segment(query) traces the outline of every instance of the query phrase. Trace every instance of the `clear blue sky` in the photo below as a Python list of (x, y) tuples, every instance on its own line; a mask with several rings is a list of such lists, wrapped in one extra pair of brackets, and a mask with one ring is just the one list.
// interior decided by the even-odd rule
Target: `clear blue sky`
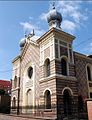
[[(32, 31), (32, 29), (35, 29), (35, 33), (38, 35), (42, 35), (44, 32), (48, 31), (48, 24), (46, 20), (46, 16), (51, 7), (52, 2), (50, 1), (33, 1), (29, 0), (31, 1), (0, 1), (0, 79), (8, 79), (8, 80), (12, 78), (12, 62), (13, 58), (17, 56), (20, 52), (19, 42), (22, 37), (23, 39), (25, 31), (27, 33), (28, 33)], [(92, 54), (92, 2), (90, 1), (86, 2), (88, 1), (82, 2), (84, 1), (76, 1), (78, 2), (72, 1), (68, 1), (67, 3), (64, 1), (57, 1), (56, 4), (56, 9), (60, 12), (61, 12), (63, 19), (61, 26), (62, 30), (71, 33), (76, 36), (76, 38), (73, 44), (73, 47), (75, 51), (80, 52), (84, 54)]]

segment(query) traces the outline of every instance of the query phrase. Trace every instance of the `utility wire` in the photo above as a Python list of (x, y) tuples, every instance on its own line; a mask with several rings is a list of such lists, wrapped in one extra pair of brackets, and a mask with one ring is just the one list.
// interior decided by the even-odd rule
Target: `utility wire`
[(0, 67), (7, 66), (11, 65), (6, 63), (4, 64), (0, 64)]
[(0, 73), (12, 72), (13, 71), (17, 70), (19, 68), (17, 68), (13, 70), (11, 69), (9, 69), (4, 71), (0, 71)]
[(79, 47), (80, 45), (85, 43), (91, 40), (92, 40), (92, 36), (91, 38), (89, 38), (86, 40), (82, 41), (76, 45), (75, 44), (75, 48)]

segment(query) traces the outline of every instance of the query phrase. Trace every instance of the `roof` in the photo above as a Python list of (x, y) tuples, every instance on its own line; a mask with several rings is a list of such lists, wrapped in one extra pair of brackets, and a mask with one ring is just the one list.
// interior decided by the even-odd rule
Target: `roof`
[(5, 80), (0, 80), (0, 85), (5, 86), (11, 86), (11, 81)]
[(31, 37), (30, 40), (34, 41), (34, 42), (40, 38), (40, 36), (37, 36), (35, 35)]
[(20, 55), (19, 55), (13, 59), (12, 63), (13, 63), (20, 58)]
[(58, 29), (53, 27), (54, 28), (52, 28), (48, 31), (43, 34), (37, 41), (38, 44), (43, 38), (44, 38), (48, 35), (53, 31), (63, 35), (65, 35), (70, 38), (72, 39), (76, 39), (74, 38), (76, 37), (66, 32), (62, 31), (62, 29)]
[(75, 55), (76, 55), (83, 58), (87, 59), (92, 60), (92, 55), (89, 55), (89, 56), (75, 51), (73, 51)]

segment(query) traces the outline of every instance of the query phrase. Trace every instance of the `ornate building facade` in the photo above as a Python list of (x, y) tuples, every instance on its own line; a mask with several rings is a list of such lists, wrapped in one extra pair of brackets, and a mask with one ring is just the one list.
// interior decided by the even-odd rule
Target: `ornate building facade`
[(11, 96), (11, 108), (12, 106), (11, 112), (13, 113), (17, 112), (18, 113), (34, 115), (42, 117), (50, 117), (55, 119), (60, 120), (66, 117), (78, 117), (79, 113), (83, 114), (82, 113), (86, 112), (86, 99), (88, 98), (92, 98), (92, 56), (87, 56), (73, 51), (72, 45), (73, 41), (76, 37), (63, 31), (60, 27), (62, 21), (62, 17), (60, 13), (53, 6), (53, 8), (49, 13), (47, 19), (49, 25), (49, 29), (45, 34), (38, 38), (36, 35), (32, 34), (21, 40), (20, 44), (21, 50), (21, 51), (20, 55), (15, 58), (12, 63), (13, 63), (12, 89)]

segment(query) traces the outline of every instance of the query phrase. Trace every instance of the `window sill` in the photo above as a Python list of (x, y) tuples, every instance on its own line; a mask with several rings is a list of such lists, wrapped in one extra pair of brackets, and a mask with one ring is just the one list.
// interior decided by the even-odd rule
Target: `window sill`
[(75, 76), (71, 76), (67, 75), (69, 76), (64, 76), (60, 74), (54, 74), (50, 75), (50, 76), (46, 78), (47, 77), (43, 78), (42, 78), (38, 81), (41, 83), (52, 79), (53, 78), (59, 77), (60, 78), (68, 80), (77, 80)]

